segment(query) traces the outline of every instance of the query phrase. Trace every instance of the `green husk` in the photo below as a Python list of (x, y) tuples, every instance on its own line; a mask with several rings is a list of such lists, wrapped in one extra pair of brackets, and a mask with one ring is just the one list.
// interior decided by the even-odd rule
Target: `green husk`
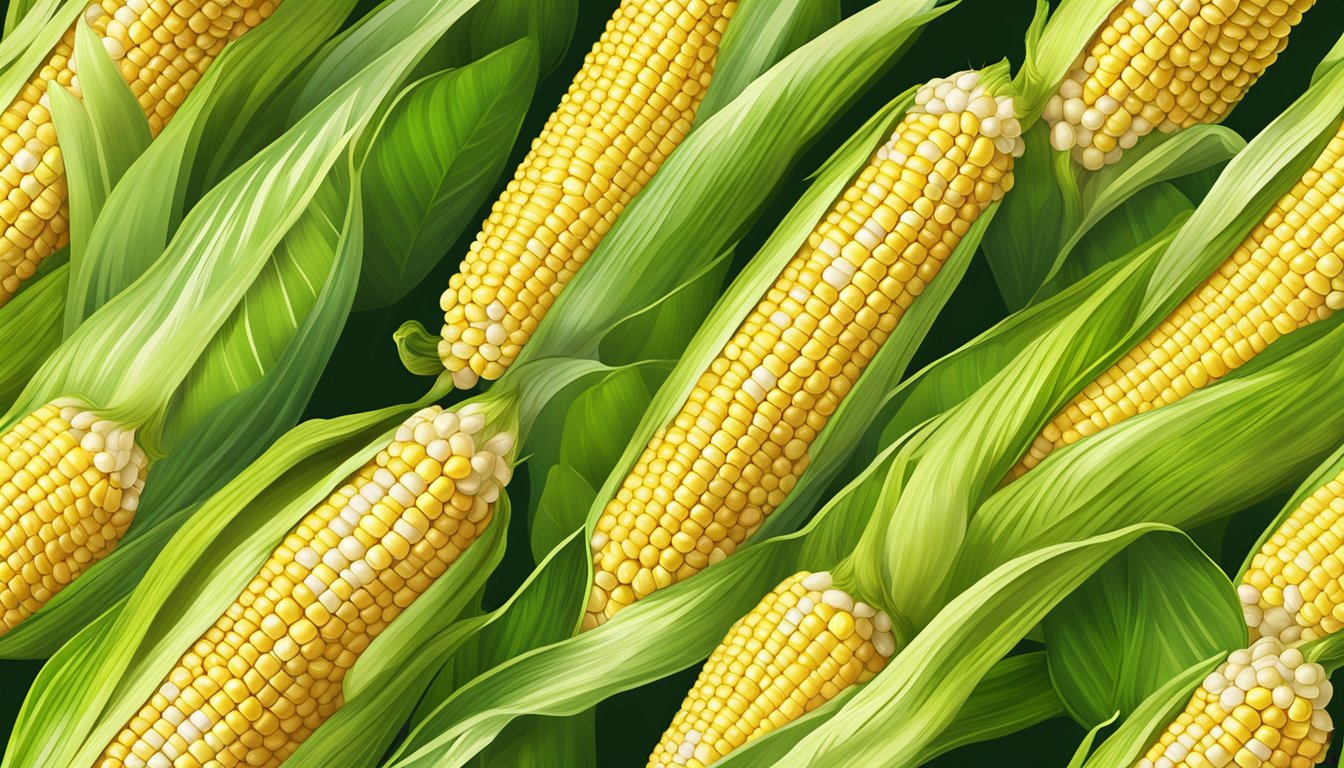
[[(640, 314), (704, 272), (736, 241), (770, 196), (774, 183), (783, 177), (799, 154), (888, 66), (895, 52), (916, 30), (946, 9), (934, 10), (931, 0), (884, 0), (801, 47), (755, 80), (717, 114), (698, 124), (630, 204), (559, 297), (513, 366), (538, 359), (594, 357), (602, 338), (617, 322)], [(396, 334), (404, 362), (417, 350), (437, 350), (437, 335), (412, 320)], [(435, 352), (433, 361), (412, 358), (406, 367), (419, 372), (441, 367)]]
[(1239, 601), (1226, 575), (1191, 541), (1182, 537), (1153, 537), (1137, 543), (1108, 563), (1048, 615), (1042, 624), (1051, 681), (1070, 714), (1085, 727), (1093, 727), (1129, 713), (1171, 677), (1214, 654), (1231, 651), (1246, 644), (1246, 628)]
[[(206, 193), (259, 149), (278, 137), (282, 130), (257, 119), (258, 111), (314, 49), (339, 26), (354, 5), (354, 0), (285, 0), (263, 24), (226, 46), (166, 127), (123, 176), (125, 183), (113, 187), (88, 235), (87, 245), (76, 258), (65, 311), (65, 334), (70, 335), (93, 312), (142, 276), (165, 250), (185, 215)], [(126, 140), (126, 129), (105, 138), (110, 144)], [(244, 133), (251, 145), (239, 147)], [(100, 105), (89, 103), (85, 107), (93, 111)]]
[[(472, 4), (472, 0), (445, 0), (415, 15), (420, 25), (402, 48), (376, 61), (281, 139), (210, 191), (185, 219), (164, 254), (139, 280), (98, 309), (44, 364), (9, 411), (5, 425), (54, 397), (78, 394), (112, 417), (140, 427), (137, 440), (154, 456), (172, 453), (152, 467), (136, 521), (117, 549), (23, 625), (0, 639), (0, 655), (44, 656), (133, 587), (156, 553), (199, 502), (242, 468), (299, 417), (341, 331), (359, 275), (363, 220), (348, 145), (379, 111), (393, 84), (387, 74), (407, 71), (427, 47)], [(160, 153), (158, 141), (143, 158), (155, 161), (144, 177), (168, 172), (167, 188), (179, 174), (183, 148), (191, 146), (189, 122), (182, 140)], [(251, 52), (246, 36), (233, 51)]]
[(721, 49), (710, 86), (697, 112), (697, 121), (703, 121), (724, 107), (745, 90), (750, 83), (787, 55), (837, 24), (842, 16), (839, 0), (785, 0), (768, 3), (757, 0), (746, 0), (739, 4), (721, 42)]
[[(785, 263), (857, 171), (867, 161), (873, 147), (886, 135), (911, 101), (909, 92), (885, 108), (826, 165), (812, 188), (737, 280), (695, 339), (649, 407), (631, 442), (587, 510), (587, 526), (593, 523), (651, 435), (679, 407), (699, 375), (756, 300), (774, 280)], [(847, 450), (855, 445), (874, 414), (869, 405), (884, 396), (881, 391), (900, 371), (958, 278), (993, 213), (991, 209), (982, 216), (942, 272), (948, 275), (932, 283), (864, 373), (812, 450), (817, 458), (786, 503), (757, 534), (757, 539), (794, 527), (809, 500), (814, 500), (842, 464)], [(543, 573), (541, 577), (567, 585), (573, 596), (559, 605), (541, 607), (541, 613), (527, 612), (505, 617), (506, 623), (517, 628), (500, 630), (505, 636), (523, 633), (533, 645), (570, 634), (576, 628), (590, 575), (587, 563), (580, 574)], [(619, 633), (627, 647), (648, 646), (660, 633), (641, 633), (636, 626)], [(450, 692), (454, 683), (445, 679), (432, 689), (427, 701)], [(717, 640), (712, 625), (707, 625), (706, 642)], [(646, 647), (643, 656), (662, 654)], [(434, 717), (437, 722), (449, 722), (448, 716)], [(487, 728), (504, 727), (502, 722), (488, 724)], [(753, 600), (769, 587), (750, 594)], [(628, 626), (617, 620), (613, 627)]]
[[(1088, 239), (1094, 239), (1126, 209), (1142, 208), (1142, 215), (1153, 219), (1159, 229), (1181, 211), (1158, 200), (1145, 201), (1145, 193), (1167, 182), (1223, 166), (1246, 145), (1234, 131), (1218, 126), (1197, 126), (1173, 135), (1158, 135), (1128, 151), (1120, 162), (1095, 172), (1081, 170), (1066, 154), (1051, 150), (1045, 124), (1038, 124), (1025, 133), (1028, 147), (1015, 188), (1005, 201), (1002, 221), (986, 237), (986, 255), (1007, 305), (1014, 310), (1033, 304), (1063, 289), (1096, 266), (1079, 247)], [(1121, 249), (1111, 254), (1112, 259), (1125, 253)]]
[(151, 140), (150, 130), (139, 104), (91, 27), (80, 21), (76, 32), (75, 54), (82, 63), (80, 83), (84, 95), (82, 103), (62, 87), (52, 86), (48, 90), (53, 122), (62, 151), (69, 192), (71, 257), (77, 268), (86, 250), (93, 226), (112, 189), (131, 165), (148, 146)]
[(535, 45), (527, 37), (460, 69), (442, 71), (415, 82), (405, 90), (383, 122), (363, 164), (365, 201), (369, 214), (367, 267), (363, 270), (356, 309), (379, 308), (396, 302), (424, 278), (442, 255), (445, 243), (452, 243), (472, 221), (482, 200), (492, 191), (508, 157), (535, 88), (538, 64)]

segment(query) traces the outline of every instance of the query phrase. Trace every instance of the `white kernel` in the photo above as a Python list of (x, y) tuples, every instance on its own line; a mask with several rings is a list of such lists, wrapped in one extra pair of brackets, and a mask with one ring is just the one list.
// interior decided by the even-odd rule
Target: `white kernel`
[(802, 579), (800, 583), (804, 588), (813, 591), (821, 592), (828, 589), (832, 586), (833, 582), (831, 574), (827, 570), (810, 574)]

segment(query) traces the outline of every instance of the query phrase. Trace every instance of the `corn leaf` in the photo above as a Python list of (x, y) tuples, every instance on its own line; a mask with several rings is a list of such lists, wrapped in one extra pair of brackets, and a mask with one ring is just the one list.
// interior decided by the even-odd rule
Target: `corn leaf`
[[(879, 675), (858, 691), (839, 713), (806, 737), (775, 765), (783, 767), (821, 764), (908, 765), (917, 763), (943, 729), (949, 726), (989, 670), (1055, 605), (1109, 559), (1145, 534), (1174, 535), (1161, 526), (1140, 525), (1084, 540), (1042, 548), (1003, 564), (953, 600), (899, 653)], [(884, 723), (882, 728), (870, 727), (874, 723)]]
[[(1131, 524), (1136, 519), (1189, 528), (1243, 507), (1306, 474), (1327, 454), (1337, 448), (1343, 424), (1332, 389), (1344, 374), (1339, 358), (1344, 342), (1344, 326), (1328, 321), (1309, 327), (1278, 342), (1235, 376), (1194, 393), (1173, 404), (1129, 420), (1053, 454), (1050, 459), (985, 502), (970, 525), (952, 577), (953, 590), (972, 582), (986, 567), (1033, 548)], [(1139, 484), (1122, 481), (1134, 477), (1153, 477), (1153, 482)], [(1274, 452), (1264, 452), (1264, 445), (1276, 445)]]
[(493, 188), (505, 164), (536, 84), (537, 60), (533, 43), (525, 38), (465, 67), (432, 75), (413, 84), (401, 97), (382, 123), (363, 166), (364, 192), (368, 207), (368, 256), (356, 308), (367, 309), (391, 305), (419, 283), (442, 256), (445, 244), (455, 242)]
[(1065, 260), (1071, 257), (1077, 244), (1124, 202), (1154, 185), (1218, 167), (1226, 163), (1244, 148), (1246, 143), (1237, 133), (1220, 126), (1199, 125), (1173, 135), (1161, 134), (1128, 151), (1122, 161), (1079, 179), (1081, 219), (1068, 234), (1045, 281), (1049, 282), (1057, 275)]
[(594, 717), (596, 710), (590, 709), (577, 715), (563, 718), (548, 718), (528, 717), (512, 723), (497, 740), (480, 756), (479, 765), (483, 768), (552, 768), (558, 759), (563, 759), (563, 764), (573, 766), (591, 766), (598, 765)]
[(82, 103), (62, 87), (56, 86), (48, 89), (53, 121), (65, 163), (70, 216), (69, 225), (71, 260), (77, 270), (84, 257), (94, 224), (109, 194), (130, 166), (148, 146), (151, 140), (150, 130), (140, 106), (92, 28), (82, 21), (76, 26), (75, 55), (81, 63), (80, 83), (83, 94)]
[[(259, 272), (248, 292), (242, 297), (237, 309), (223, 324), (175, 393), (171, 414), (164, 430), (170, 440), (204, 418), (215, 406), (252, 387), (278, 362), (307, 318), (319, 309), (331, 329), (325, 349), (329, 352), (350, 309), (349, 296), (333, 306), (330, 300), (319, 307), (319, 296), (342, 251), (356, 258), (346, 260), (341, 270), (354, 276), (360, 273), (358, 258), (363, 246), (361, 209), (354, 208), (355, 221), (351, 222), (349, 199), (360, 197), (352, 193), (348, 170), (337, 166)], [(328, 354), (312, 362), (322, 368)]]
[(1100, 291), (1088, 297), (1044, 334), (1027, 344), (1012, 363), (995, 374), (983, 388), (950, 412), (921, 448), (921, 454), (897, 500), (877, 512), (859, 545), (854, 571), (861, 593), (883, 596), (878, 602), (919, 625), (936, 613), (940, 596), (930, 589), (908, 590), (900, 585), (940, 583), (951, 564), (945, 553), (958, 551), (972, 513), (1009, 469), (1023, 441), (1031, 439), (1036, 425), (1048, 419), (1060, 401), (1082, 386), (1096, 359), (1106, 356), (1133, 323), (1132, 298), (1142, 287), (1141, 279), (1151, 264), (1148, 253), (1126, 264)]
[(1119, 765), (1129, 765), (1136, 761), (1151, 744), (1157, 733), (1167, 726), (1188, 700), (1202, 680), (1226, 658), (1226, 653), (1221, 653), (1196, 663), (1171, 678), (1160, 688), (1148, 696), (1124, 721), (1084, 764), (1084, 768), (1108, 768)]
[(1036, 288), (1044, 281), (1048, 267), (1060, 245), (1061, 234), (1077, 218), (1078, 194), (1051, 147), (1047, 127), (1039, 124), (1023, 133), (1026, 150), (1014, 163), (1014, 186), (1001, 204), (1000, 223), (987, 234), (984, 243), (986, 259), (1008, 309), (1017, 310), (1027, 306)]
[[(166, 414), (165, 403), (189, 375), (221, 329), (231, 317), (284, 238), (321, 187), (328, 172), (345, 153), (348, 140), (364, 129), (391, 87), (390, 74), (407, 71), (439, 33), (471, 6), (473, 0), (442, 0), (431, 5), (432, 22), (421, 27), (399, 48), (340, 87), (327, 102), (205, 196), (186, 218), (163, 255), (139, 280), (98, 309), (99, 322), (82, 324), (42, 368), (27, 391), (25, 407), (74, 390), (114, 411), (127, 422), (144, 424), (138, 439), (152, 455), (161, 452), (165, 427), (184, 429)], [(117, 358), (122, 364), (111, 368), (102, 363)]]
[(554, 461), (549, 461), (533, 452), (534, 466), (550, 467), (548, 478), (561, 483), (553, 489), (549, 483), (534, 490), (537, 501), (534, 524), (531, 528), (533, 556), (540, 559), (571, 532), (582, 525), (595, 497), (595, 491), (620, 456), (623, 446), (609, 438), (613, 434), (627, 434), (634, 429), (652, 397), (644, 369), (632, 367), (616, 371), (580, 394), (567, 409)]
[[(1015, 310), (1054, 294), (1071, 282), (1067, 277), (1087, 272), (1088, 262), (1078, 263), (1078, 246), (1129, 201), (1143, 199), (1143, 194), (1156, 185), (1223, 165), (1246, 144), (1231, 130), (1217, 126), (1198, 126), (1173, 135), (1160, 134), (1128, 151), (1120, 162), (1095, 172), (1082, 170), (1065, 155), (1050, 148), (1046, 126), (1039, 124), (1027, 133), (1028, 153), (1023, 160), (1024, 170), (1005, 202), (1005, 217), (986, 237), (986, 255), (1006, 303)], [(1148, 215), (1156, 218), (1168, 210), (1152, 202)]]
[(353, 298), (357, 278), (360, 240), (359, 196), (328, 196), (329, 209), (315, 208), (304, 217), (310, 221), (331, 221), (337, 230), (324, 230), (318, 226), (298, 227), (287, 235), (284, 248), (325, 255), (324, 267), (313, 277), (320, 292), (311, 308), (292, 331), (292, 338), (254, 383), (207, 414), (180, 443), (177, 451), (154, 466), (137, 517), (116, 550), (95, 565), (14, 630), (0, 638), (0, 657), (38, 657), (50, 654), (58, 645), (133, 588), (167, 540), (205, 498), (250, 463), (268, 445), (299, 418), (334, 345)]
[(1194, 210), (1196, 205), (1172, 183), (1160, 182), (1135, 194), (1115, 209), (1113, 213), (1103, 219), (1080, 240), (1073, 250), (1071, 257), (1062, 264), (1054, 279), (1039, 289), (1035, 301), (1040, 301), (1114, 261), (1125, 257), (1143, 244), (1158, 236), (1174, 222), (1184, 221)]
[[(29, 281), (25, 288), (0, 309), (0, 409), (8, 410), (43, 361), (61, 343), (61, 298), (68, 284), (70, 267), (67, 261), (43, 276)], [(52, 255), (47, 261), (58, 258)]]
[(255, 118), (263, 102), (270, 97), (327, 35), (338, 27), (355, 0), (285, 0), (262, 25), (229, 44), (202, 77), (169, 124), (125, 174), (123, 183), (114, 187), (88, 237), (88, 247), (72, 275), (66, 310), (66, 333), (71, 333), (83, 320), (147, 271), (163, 252), (178, 227), (184, 211), (245, 159), (236, 151), (243, 130), (258, 148), (280, 135), (261, 126)]
[(34, 72), (38, 71), (49, 55), (66, 33), (70, 30), (87, 7), (83, 0), (20, 0), (16, 7), (12, 4), (7, 14), (5, 34), (0, 44), (0, 102), (11, 104)]
[(40, 13), (46, 13), (44, 6), (49, 7), (59, 2), (59, 0), (14, 0), (8, 4), (4, 28), (4, 34), (6, 38), (14, 31), (16, 26), (31, 12), (35, 9)]
[(789, 55), (688, 136), (631, 204), (559, 298), (519, 359), (587, 356), (607, 328), (659, 300), (726, 250), (761, 205), (800, 151), (887, 67), (896, 48), (937, 13), (926, 0), (884, 0), (851, 17)]
[(541, 76), (551, 72), (560, 62), (571, 42), (577, 18), (579, 3), (575, 0), (559, 0), (555, 2), (537, 3), (526, 0), (491, 0), (472, 12), (468, 26), (473, 58), (480, 58), (495, 50), (523, 39), (532, 39), (539, 56), (539, 69)]
[(485, 0), (442, 38), (427, 55), (417, 70), (417, 74), (426, 74), (444, 69), (459, 67), (485, 56), (500, 48), (523, 39), (531, 39), (539, 54), (540, 74), (543, 78), (553, 72), (572, 43), (580, 5), (579, 0), (557, 0), (540, 4), (527, 0)]
[(1038, 651), (1008, 657), (995, 664), (976, 687), (958, 713), (954, 721), (931, 742), (920, 757), (922, 763), (962, 746), (991, 740), (1064, 715), (1066, 709), (1050, 683), (1045, 654)]
[(740, 2), (724, 34), (712, 81), (697, 113), (697, 121), (703, 121), (729, 103), (755, 79), (793, 51), (838, 23), (842, 16), (839, 0), (746, 0)]
[(1117, 711), (1125, 717), (1171, 677), (1216, 653), (1229, 651), (1245, 644), (1246, 629), (1239, 602), (1226, 575), (1188, 539), (1173, 536), (1144, 538), (1106, 564), (1046, 617), (1043, 623), (1050, 678), (1072, 717), (1085, 727), (1094, 727), (1114, 717)]

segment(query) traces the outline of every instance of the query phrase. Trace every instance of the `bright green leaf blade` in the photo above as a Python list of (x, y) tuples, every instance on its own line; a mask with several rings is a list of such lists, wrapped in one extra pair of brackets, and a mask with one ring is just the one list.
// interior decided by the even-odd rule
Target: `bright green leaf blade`
[(884, 69), (899, 46), (932, 17), (928, 0), (883, 0), (838, 25), (799, 49), (752, 83), (736, 100), (696, 127), (624, 212), (582, 269), (562, 293), (518, 359), (584, 356), (607, 329), (660, 299), (721, 254), (758, 209), (799, 152)]
[(1120, 726), (1083, 765), (1087, 768), (1108, 768), (1121, 765), (1132, 765), (1151, 744), (1155, 735), (1169, 724), (1209, 672), (1213, 671), (1226, 657), (1226, 653), (1221, 653), (1196, 663), (1172, 677), (1143, 701)]
[(29, 282), (28, 286), (0, 309), (0, 409), (8, 410), (43, 362), (61, 343), (61, 313), (63, 304), (61, 300), (69, 281), (70, 265), (66, 262), (49, 273)]
[(842, 14), (839, 0), (745, 0), (740, 2), (724, 35), (719, 56), (711, 83), (697, 114), (697, 120), (703, 121), (736, 98), (752, 81), (790, 53), (838, 23)]
[(455, 242), (492, 189), (505, 164), (529, 104), (536, 81), (537, 64), (534, 46), (526, 38), (461, 69), (438, 73), (414, 84), (392, 109), (373, 142), (364, 166), (363, 183), (368, 216), (368, 252), (357, 307), (366, 309), (391, 305), (419, 283), (443, 255), (445, 244)]
[[(117, 185), (106, 199), (105, 212), (93, 226), (82, 261), (72, 277), (66, 317), (68, 331), (146, 272), (169, 243), (184, 213), (203, 193), (281, 133), (277, 127), (263, 125), (255, 118), (264, 101), (280, 88), (320, 42), (338, 27), (356, 0), (285, 0), (264, 23), (228, 45), (208, 69), (164, 130), (125, 174), (125, 183)], [(240, 141), (248, 147), (245, 153), (237, 152)]]
[(949, 603), (889, 664), (887, 668), (858, 692), (838, 714), (803, 740), (775, 765), (782, 767), (811, 765), (911, 765), (919, 760), (943, 729), (949, 726), (985, 675), (1054, 605), (1090, 576), (1099, 566), (1143, 535), (1166, 530), (1159, 526), (1141, 525), (1081, 541), (1042, 548), (1002, 565)]
[(1246, 643), (1246, 629), (1239, 602), (1225, 574), (1189, 540), (1179, 537), (1149, 537), (1136, 543), (1109, 562), (1047, 616), (1043, 624), (1051, 678), (1070, 713), (1084, 727), (1096, 726), (1119, 714), (1125, 717), (1174, 675), (1209, 656), (1241, 647)]

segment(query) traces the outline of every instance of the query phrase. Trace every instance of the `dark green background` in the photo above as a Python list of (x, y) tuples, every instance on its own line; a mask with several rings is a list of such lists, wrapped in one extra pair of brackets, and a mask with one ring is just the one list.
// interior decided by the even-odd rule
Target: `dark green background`
[[(927, 28), (906, 56), (811, 149), (737, 253), (751, 255), (804, 188), (803, 178), (881, 105), (912, 84), (1006, 57), (1016, 65), (1021, 61), (1024, 33), (1034, 9), (1035, 0), (967, 0)], [(417, 290), (393, 308), (353, 315), (307, 413), (314, 417), (333, 416), (419, 398), (428, 381), (408, 375), (400, 365), (390, 340), (392, 332), (406, 319), (416, 318), (432, 329), (439, 323), (438, 296), (476, 233), (473, 228), (449, 249), (443, 262)], [(1336, 0), (1322, 0), (1293, 34), (1291, 45), (1227, 122), (1249, 139), (1303, 91), (1316, 64), (1344, 30), (1344, 15)], [(613, 697), (597, 709), (599, 763), (607, 767), (641, 765), (696, 675), (693, 669), (641, 689)], [(943, 355), (1002, 318), (1006, 312), (983, 260), (976, 260), (931, 332), (911, 369)], [(933, 763), (937, 766), (1064, 766), (1084, 731), (1070, 721), (1058, 720), (991, 744), (963, 748)], [(597, 38), (618, 0), (584, 0), (573, 43), (565, 61), (542, 83), (510, 164), (515, 166), (561, 96), (589, 46)], [(40, 666), (34, 662), (0, 662), (0, 734), (5, 740), (28, 687)], [(1234, 570), (1282, 499), (1275, 499), (1238, 515), (1229, 528), (1224, 548), (1224, 567)], [(526, 554), (515, 552), (506, 561), (494, 590), (499, 598), (532, 566)], [(511, 488), (516, 498), (527, 498), (525, 468)], [(870, 3), (863, 0), (843, 0), (847, 16)], [(1338, 744), (1329, 764), (1337, 764)]]

